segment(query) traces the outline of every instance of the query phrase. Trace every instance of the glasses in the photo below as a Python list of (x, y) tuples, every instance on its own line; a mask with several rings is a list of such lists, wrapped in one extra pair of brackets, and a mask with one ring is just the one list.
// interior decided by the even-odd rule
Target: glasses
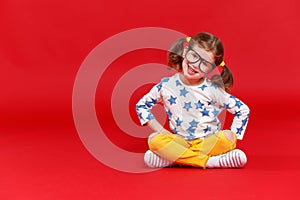
[(186, 54), (185, 57), (189, 63), (193, 64), (199, 62), (198, 69), (199, 67), (199, 70), (206, 74), (210, 72), (214, 69), (216, 68), (216, 66), (215, 64), (208, 61), (202, 58), (197, 52), (192, 49), (189, 49)]

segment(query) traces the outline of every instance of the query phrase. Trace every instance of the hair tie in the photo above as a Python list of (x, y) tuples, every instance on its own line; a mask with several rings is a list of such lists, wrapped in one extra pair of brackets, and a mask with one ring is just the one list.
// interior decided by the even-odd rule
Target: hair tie
[(224, 67), (225, 66), (225, 62), (223, 61), (222, 61), (219, 66)]
[(190, 40), (191, 40), (191, 37), (186, 37), (186, 38), (183, 45), (184, 45), (184, 48), (188, 48)]

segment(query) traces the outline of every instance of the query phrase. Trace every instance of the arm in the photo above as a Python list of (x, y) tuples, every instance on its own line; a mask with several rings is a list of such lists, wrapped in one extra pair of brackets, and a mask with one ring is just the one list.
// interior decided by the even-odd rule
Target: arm
[(162, 83), (158, 83), (160, 84), (155, 85), (146, 95), (142, 97), (136, 105), (136, 111), (140, 120), (142, 126), (147, 125), (155, 132), (165, 133), (169, 133), (155, 118), (151, 111), (152, 107), (156, 105), (157, 103), (162, 101), (161, 92)]
[(234, 115), (233, 121), (230, 130), (237, 134), (237, 139), (242, 140), (247, 126), (250, 113), (250, 110), (248, 106), (240, 100), (237, 98), (231, 95), (229, 95), (227, 104), (223, 104), (226, 106), (228, 105), (228, 107), (226, 107), (227, 110)]
[(215, 91), (214, 89), (216, 101), (219, 102), (220, 109), (221, 108), (225, 109), (234, 115), (230, 130), (236, 134), (237, 138), (237, 139), (242, 140), (248, 123), (248, 119), (250, 114), (250, 110), (248, 106), (240, 100), (232, 95), (219, 88), (218, 87)]

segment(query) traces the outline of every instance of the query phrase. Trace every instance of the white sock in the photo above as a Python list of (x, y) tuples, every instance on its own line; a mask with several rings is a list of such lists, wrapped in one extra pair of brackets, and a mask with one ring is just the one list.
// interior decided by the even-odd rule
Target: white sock
[(220, 166), (219, 161), (219, 157), (217, 156), (213, 156), (209, 158), (206, 164), (206, 167), (209, 168), (219, 168)]
[(244, 152), (238, 149), (234, 149), (234, 150), (228, 152), (220, 155), (210, 157), (207, 162), (206, 165), (207, 168), (239, 168), (243, 167), (246, 163), (247, 162), (247, 158)]

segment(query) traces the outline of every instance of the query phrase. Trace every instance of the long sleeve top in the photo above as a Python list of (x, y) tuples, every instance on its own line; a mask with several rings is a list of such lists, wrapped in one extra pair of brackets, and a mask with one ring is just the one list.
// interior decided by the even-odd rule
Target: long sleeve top
[(152, 107), (156, 105), (159, 102), (163, 103), (166, 112), (168, 116), (169, 124), (174, 133), (185, 138), (187, 140), (192, 140), (196, 138), (202, 139), (219, 131), (222, 126), (220, 119), (220, 114), (223, 110), (227, 110), (234, 115), (233, 121), (230, 130), (234, 132), (240, 140), (243, 138), (248, 121), (250, 111), (247, 105), (237, 98), (226, 92), (221, 88), (207, 79), (205, 79), (200, 85), (194, 86), (184, 84), (179, 77), (179, 73), (167, 78), (164, 78), (149, 91), (146, 95), (142, 97), (136, 105), (136, 110), (142, 126), (144, 125), (149, 121), (155, 118), (151, 111)]

